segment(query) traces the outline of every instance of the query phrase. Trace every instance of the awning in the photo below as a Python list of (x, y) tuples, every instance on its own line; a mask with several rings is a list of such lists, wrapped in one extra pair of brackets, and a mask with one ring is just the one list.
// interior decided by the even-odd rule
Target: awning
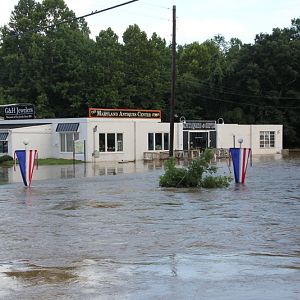
[(0, 141), (6, 141), (8, 136), (8, 133), (6, 132), (0, 132)]
[(79, 123), (60, 123), (57, 125), (56, 132), (77, 132), (79, 125)]

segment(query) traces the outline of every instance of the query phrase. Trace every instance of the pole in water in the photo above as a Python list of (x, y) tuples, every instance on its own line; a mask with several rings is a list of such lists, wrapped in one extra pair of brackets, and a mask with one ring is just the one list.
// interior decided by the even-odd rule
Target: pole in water
[(171, 89), (170, 110), (170, 139), (169, 156), (173, 158), (174, 146), (174, 121), (175, 101), (175, 93), (176, 73), (176, 7), (174, 4), (173, 9), (173, 24), (172, 45), (172, 80)]

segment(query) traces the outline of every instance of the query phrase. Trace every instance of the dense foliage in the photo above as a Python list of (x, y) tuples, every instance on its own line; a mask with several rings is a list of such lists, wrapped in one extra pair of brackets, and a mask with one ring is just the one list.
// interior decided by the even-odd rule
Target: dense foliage
[[(84, 19), (74, 19), (75, 15), (66, 5), (63, 0), (44, 0), (40, 3), (34, 0), (19, 0), (7, 25), (0, 28), (0, 104), (13, 103), (33, 103), (36, 107), (37, 117), (64, 117), (87, 116), (87, 107), (131, 108), (162, 109), (165, 121), (169, 120), (169, 104), (171, 80), (171, 55), (170, 46), (155, 33), (150, 37), (136, 25), (130, 25), (124, 33), (121, 41), (111, 28), (100, 31), (95, 40), (89, 37), (89, 29)], [(290, 28), (275, 28), (271, 34), (257, 34), (253, 44), (244, 44), (238, 39), (231, 39), (228, 43), (221, 35), (201, 43), (196, 42), (185, 45), (177, 45), (176, 113), (179, 117), (183, 115), (188, 119), (217, 119), (221, 116), (227, 124), (231, 122), (244, 124), (267, 123), (284, 124), (284, 147), (300, 147), (300, 19), (294, 19)]]
[(1, 156), (0, 157), (0, 165), (7, 162), (12, 162), (13, 160), (13, 158), (11, 156), (7, 155), (3, 155)]
[(216, 176), (217, 168), (211, 164), (213, 157), (213, 153), (211, 149), (206, 149), (199, 157), (191, 161), (188, 167), (180, 167), (176, 166), (176, 160), (173, 158), (168, 159), (165, 163), (165, 174), (161, 176), (159, 182), (160, 186), (165, 187), (174, 187), (178, 188), (183, 187), (193, 187), (216, 188), (227, 187), (232, 179), (231, 177), (227, 176)]

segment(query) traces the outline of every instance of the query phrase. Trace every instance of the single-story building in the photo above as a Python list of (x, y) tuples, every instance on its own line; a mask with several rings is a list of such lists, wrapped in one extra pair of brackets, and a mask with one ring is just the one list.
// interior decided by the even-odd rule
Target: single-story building
[[(40, 158), (51, 157), (55, 158), (78, 159), (90, 162), (113, 161), (135, 161), (144, 159), (146, 154), (153, 153), (168, 154), (170, 141), (170, 124), (161, 122), (161, 112), (156, 110), (114, 109), (95, 109), (89, 108), (89, 117), (83, 118), (37, 119), (18, 119), (0, 120), (0, 155), (8, 154), (13, 157), (15, 149), (37, 149)], [(180, 119), (180, 122), (174, 123), (174, 150), (183, 151), (209, 147), (217, 149), (226, 149), (239, 146), (252, 148), (253, 154), (271, 154), (280, 153), (282, 149), (282, 139), (283, 129), (282, 125), (250, 125), (224, 124), (224, 122)]]

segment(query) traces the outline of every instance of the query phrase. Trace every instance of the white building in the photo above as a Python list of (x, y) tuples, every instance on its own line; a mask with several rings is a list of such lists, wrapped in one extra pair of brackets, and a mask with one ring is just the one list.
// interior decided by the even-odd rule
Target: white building
[[(15, 150), (25, 148), (38, 150), (39, 158), (46, 158), (50, 157), (57, 158), (75, 159), (98, 162), (103, 161), (135, 161), (144, 159), (145, 153), (168, 153), (169, 147), (169, 137), (170, 127), (169, 123), (161, 123), (161, 112), (152, 110), (127, 110), (105, 109), (90, 109), (89, 118), (39, 119), (0, 120), (0, 155), (6, 154), (13, 156)], [(214, 121), (183, 121), (174, 124), (174, 150), (189, 150), (209, 147), (213, 148), (226, 149), (233, 147), (239, 147), (242, 138), (242, 147), (251, 147), (254, 154), (271, 154), (280, 153), (282, 149), (282, 125), (256, 125), (218, 124)]]
[[(145, 152), (163, 152), (168, 153), (169, 147), (169, 135), (170, 127), (169, 123), (161, 123), (161, 112), (146, 110), (113, 110), (101, 109), (102, 115), (98, 116), (91, 116), (87, 118), (42, 119), (6, 120), (0, 120), (0, 154), (6, 154), (13, 156), (16, 149), (24, 149), (26, 144), (28, 149), (34, 149), (38, 150), (39, 158), (44, 158), (51, 157), (56, 158), (75, 159), (98, 162), (103, 161), (132, 161), (143, 160)], [(176, 123), (174, 127), (174, 149), (182, 149), (182, 123)]]
[(260, 125), (250, 125), (228, 124), (224, 124), (223, 119), (221, 123), (214, 121), (183, 121), (183, 149), (186, 150), (202, 148), (226, 149), (240, 147), (251, 148), (253, 154), (272, 154), (281, 153), (283, 146), (283, 142), (282, 138), (283, 134), (283, 125), (270, 125), (266, 124)]
[(261, 125), (249, 125), (227, 124), (216, 124), (217, 138), (217, 148), (219, 149), (223, 148), (224, 149), (232, 147), (240, 147), (240, 142), (242, 147), (251, 148), (253, 154), (272, 154), (281, 153), (283, 146), (283, 125), (271, 125), (267, 124)]

